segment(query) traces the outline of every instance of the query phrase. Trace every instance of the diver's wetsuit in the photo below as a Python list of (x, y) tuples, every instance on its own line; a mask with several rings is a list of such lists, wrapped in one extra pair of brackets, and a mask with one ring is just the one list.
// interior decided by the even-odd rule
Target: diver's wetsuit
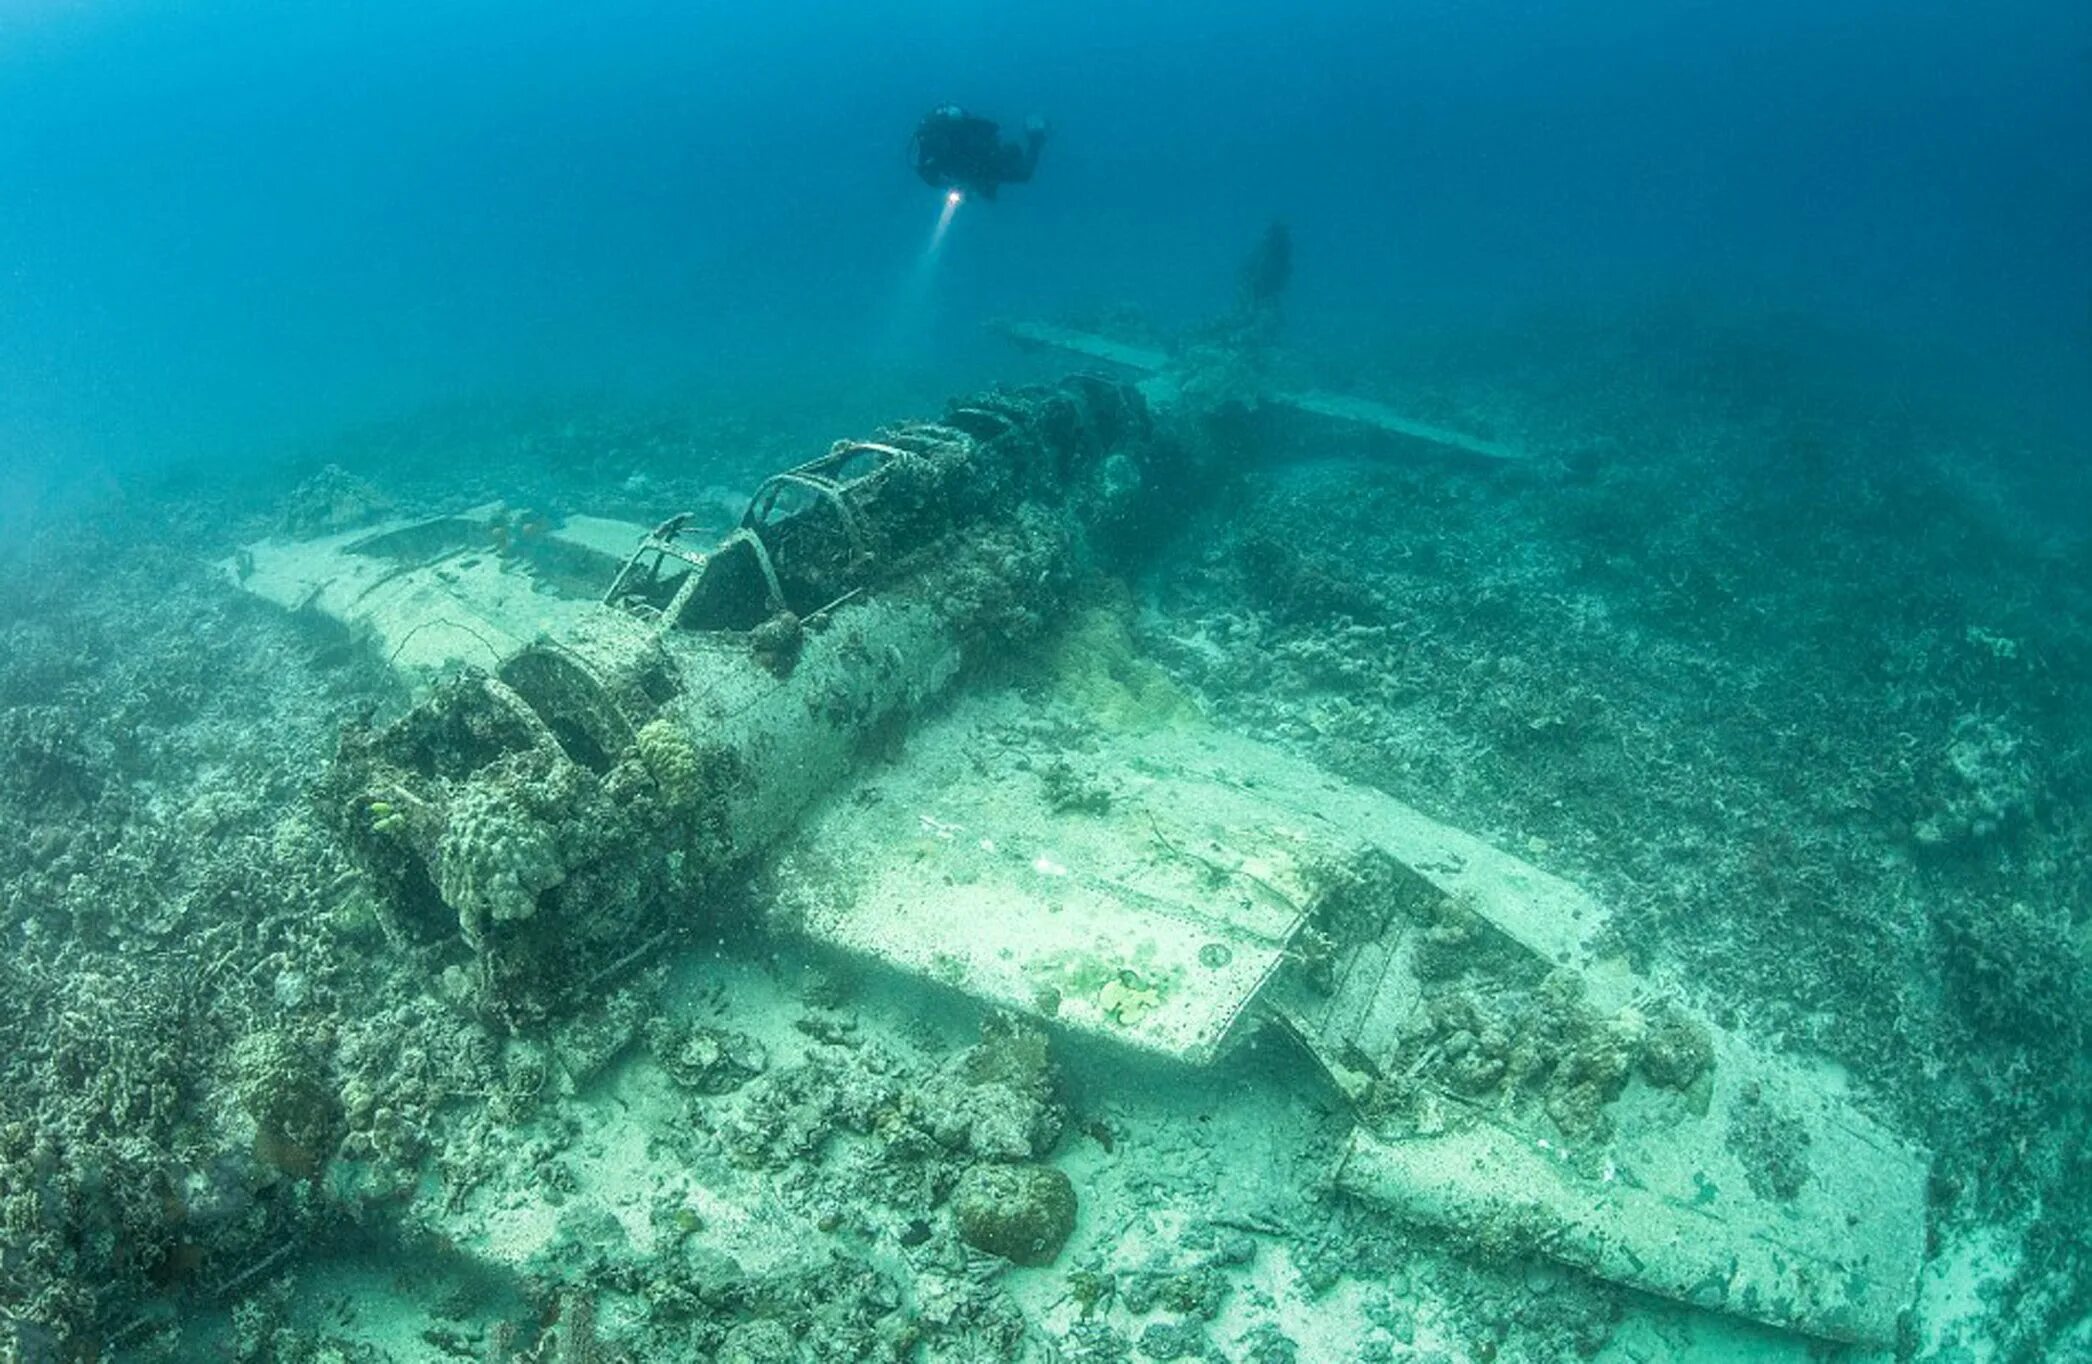
[(925, 182), (938, 187), (954, 187), (992, 199), (1001, 184), (1027, 181), (1031, 178), (1046, 136), (1044, 123), (1034, 120), (1028, 125), (1023, 143), (1005, 143), (999, 137), (999, 126), (991, 119), (967, 113), (956, 106), (945, 106), (927, 114), (913, 136), (913, 155), (916, 172)]

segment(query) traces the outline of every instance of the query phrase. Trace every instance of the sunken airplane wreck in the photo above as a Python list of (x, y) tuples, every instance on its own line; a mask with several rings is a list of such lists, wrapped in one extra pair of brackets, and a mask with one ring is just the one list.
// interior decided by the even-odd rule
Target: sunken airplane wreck
[[(1091, 706), (1110, 739), (1092, 755), (1109, 807), (1072, 812), (1047, 781), (1013, 781), (984, 755), (1023, 747), (1040, 698), (981, 684), (985, 662), (1046, 640), (1079, 615), (1083, 580), (1129, 571), (1163, 516), (1211, 484), (1220, 420), (1180, 397), (1168, 356), (1061, 329), (1024, 328), (1026, 338), (1143, 371), (1142, 386), (1091, 376), (977, 396), (770, 476), (724, 538), (699, 546), (686, 516), (648, 527), (581, 516), (490, 553), (497, 505), (301, 541), (262, 540), (225, 566), (249, 593), (350, 626), (416, 687), (421, 699), (396, 722), (349, 732), (322, 792), (381, 894), (393, 938), (424, 947), (455, 990), (512, 1024), (580, 1008), (696, 916), (750, 902), (806, 939), (1074, 1032), (1200, 1067), (1259, 1029), (1291, 1038), (1341, 1092), (1357, 1119), (1333, 1179), (1357, 1199), (1480, 1245), (1506, 1242), (1648, 1293), (1817, 1337), (1882, 1347), (1913, 1297), (1923, 1249), (1926, 1161), (1797, 1064), (1715, 1025), (1675, 991), (1599, 953), (1607, 911), (1577, 887), (1394, 800), (1183, 713)], [(493, 1212), (464, 1223), (439, 1189), (408, 1213), (497, 1272), (522, 1272), (536, 1233)], [(1512, 453), (1347, 398), (1276, 394), (1278, 419), (1338, 420), (1492, 459)], [(1730, 1140), (1731, 1128), (1768, 1109), (1801, 1128), (1811, 1175), (1799, 1188), (1769, 1189)], [(777, 1225), (772, 1213), (717, 1219), (750, 1263), (808, 1229)]]

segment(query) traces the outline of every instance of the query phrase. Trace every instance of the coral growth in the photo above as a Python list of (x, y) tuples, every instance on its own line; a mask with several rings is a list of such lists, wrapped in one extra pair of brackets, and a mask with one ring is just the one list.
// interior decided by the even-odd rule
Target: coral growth
[(1027, 1267), (1052, 1263), (1074, 1227), (1077, 1197), (1067, 1175), (1052, 1166), (1028, 1164), (978, 1164), (965, 1171), (951, 1195), (951, 1211), (958, 1235), (969, 1245)]
[(493, 790), (473, 786), (461, 792), (449, 807), (447, 824), (435, 857), (436, 881), (445, 900), (458, 910), (460, 928), (469, 942), (480, 943), (491, 925), (530, 919), (538, 910), (538, 894), (560, 883), (566, 875), (551, 829)]

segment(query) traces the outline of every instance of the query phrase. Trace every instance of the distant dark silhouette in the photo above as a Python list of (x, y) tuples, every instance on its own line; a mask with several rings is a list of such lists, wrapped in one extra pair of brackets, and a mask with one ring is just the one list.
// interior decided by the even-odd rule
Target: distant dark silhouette
[(1244, 261), (1240, 269), (1239, 306), (1243, 313), (1252, 314), (1275, 308), (1290, 280), (1292, 255), (1289, 230), (1282, 221), (1274, 220), (1267, 228), (1256, 246)]
[(947, 104), (928, 113), (919, 124), (911, 141), (911, 158), (917, 174), (929, 185), (995, 198), (1001, 184), (1030, 181), (1047, 136), (1046, 121), (1035, 116), (1027, 120), (1022, 143), (1003, 142), (996, 122)]
[(1273, 220), (1243, 262), (1238, 273), (1238, 298), (1234, 313), (1225, 325), (1245, 354), (1269, 349), (1276, 344), (1283, 322), (1281, 302), (1291, 277), (1292, 253), (1289, 229), (1282, 221)]

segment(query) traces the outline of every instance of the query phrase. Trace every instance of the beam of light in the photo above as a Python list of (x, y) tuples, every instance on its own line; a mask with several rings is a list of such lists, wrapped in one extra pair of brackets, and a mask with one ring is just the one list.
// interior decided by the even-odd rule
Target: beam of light
[(927, 353), (931, 334), (935, 283), (942, 247), (965, 196), (960, 189), (951, 189), (943, 196), (938, 215), (925, 248), (901, 281), (888, 315), (888, 327), (881, 358), (890, 366), (905, 366), (920, 361)]
[(936, 255), (957, 212), (964, 199), (963, 193), (955, 187), (946, 194), (940, 214), (933, 229), (926, 254), (932, 258)]

